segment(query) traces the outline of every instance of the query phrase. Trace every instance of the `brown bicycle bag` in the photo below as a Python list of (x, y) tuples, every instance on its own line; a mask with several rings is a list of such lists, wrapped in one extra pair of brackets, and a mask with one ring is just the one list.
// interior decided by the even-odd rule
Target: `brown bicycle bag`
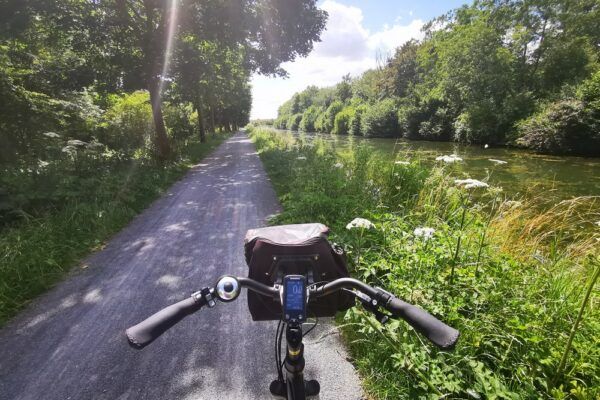
[[(309, 224), (281, 225), (248, 230), (245, 239), (245, 256), (249, 269), (248, 277), (270, 286), (282, 282), (284, 275), (298, 274), (306, 276), (309, 285), (313, 283), (324, 283), (343, 277), (349, 276), (344, 253), (340, 247), (331, 245), (327, 239), (329, 228), (322, 224), (312, 223)], [(343, 291), (337, 292), (308, 302), (308, 317), (330, 317), (353, 306), (355, 301), (353, 295)], [(254, 321), (275, 320), (281, 319), (282, 308), (280, 304), (267, 297), (248, 290), (248, 304), (250, 312)]]

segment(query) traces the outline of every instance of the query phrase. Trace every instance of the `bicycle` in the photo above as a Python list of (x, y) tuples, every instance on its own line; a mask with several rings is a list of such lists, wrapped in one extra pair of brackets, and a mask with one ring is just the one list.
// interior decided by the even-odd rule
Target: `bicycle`
[[(352, 278), (340, 278), (330, 282), (307, 284), (307, 277), (303, 275), (285, 275), (281, 283), (270, 286), (249, 278), (224, 275), (219, 279), (214, 287), (206, 287), (194, 293), (187, 299), (163, 309), (142, 322), (128, 329), (126, 333), (130, 345), (137, 349), (142, 349), (186, 316), (198, 311), (205, 306), (214, 307), (217, 301), (228, 303), (238, 298), (243, 287), (278, 302), (282, 307), (282, 318), (285, 324), (286, 350), (285, 360), (281, 361), (281, 347), (283, 331), (280, 320), (276, 335), (276, 345), (280, 356), (275, 358), (278, 366), (278, 377), (271, 383), (269, 390), (273, 395), (285, 397), (289, 400), (302, 400), (319, 394), (320, 386), (317, 380), (304, 381), (304, 351), (302, 325), (307, 318), (306, 311), (310, 302), (338, 291), (343, 290), (351, 294), (383, 324), (390, 318), (402, 318), (420, 333), (441, 349), (451, 349), (458, 339), (459, 332), (440, 321), (422, 309), (399, 299), (387, 291)], [(282, 371), (285, 367), (285, 378)]]

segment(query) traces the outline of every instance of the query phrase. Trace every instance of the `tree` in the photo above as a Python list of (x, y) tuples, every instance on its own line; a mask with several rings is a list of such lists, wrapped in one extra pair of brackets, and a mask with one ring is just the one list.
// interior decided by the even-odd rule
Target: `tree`
[(162, 114), (162, 94), (164, 84), (169, 78), (169, 65), (172, 50), (179, 39), (178, 30), (180, 26), (178, 10), (182, 9), (187, 34), (194, 34), (198, 41), (220, 38), (217, 42), (226, 44), (233, 48), (240, 46), (244, 49), (244, 64), (247, 70), (265, 74), (286, 75), (280, 64), (308, 54), (312, 50), (313, 42), (318, 40), (327, 16), (325, 12), (317, 8), (315, 0), (302, 0), (291, 2), (284, 2), (272, 0), (219, 1), (179, 0), (108, 0), (102, 3), (114, 14), (119, 29), (114, 38), (131, 46), (134, 53), (139, 53), (144, 73), (143, 78), (145, 87), (150, 91), (156, 134), (156, 142), (159, 158), (169, 157), (170, 149)]
[(401, 47), (397, 48), (393, 57), (389, 59), (383, 74), (383, 84), (386, 96), (393, 96), (404, 97), (408, 95), (408, 89), (418, 81), (418, 70), (417, 51), (419, 47), (419, 43), (413, 39), (403, 44)]
[(397, 136), (399, 132), (398, 125), (398, 120), (395, 105), (393, 99), (385, 99), (369, 107), (361, 116), (361, 132), (363, 136), (369, 136), (392, 137)]
[(345, 102), (351, 98), (352, 94), (351, 81), (350, 74), (347, 74), (342, 77), (342, 81), (336, 85), (336, 96), (340, 101)]
[[(485, 14), (475, 18), (470, 12), (472, 19), (469, 24), (454, 25), (451, 30), (434, 32), (430, 40), (418, 50), (419, 65), (425, 72), (423, 81), (417, 89), (427, 104), (429, 101), (428, 97), (450, 105), (450, 114), (457, 115), (461, 112), (471, 113), (474, 117), (465, 119), (468, 129), (459, 131), (467, 133), (456, 139), (463, 141), (487, 141), (490, 136), (502, 136), (510, 126), (512, 116), (502, 113), (506, 108), (506, 103), (515, 89), (512, 71), (515, 63), (514, 56), (503, 46), (501, 34), (488, 24)], [(474, 116), (484, 116), (483, 119)]]

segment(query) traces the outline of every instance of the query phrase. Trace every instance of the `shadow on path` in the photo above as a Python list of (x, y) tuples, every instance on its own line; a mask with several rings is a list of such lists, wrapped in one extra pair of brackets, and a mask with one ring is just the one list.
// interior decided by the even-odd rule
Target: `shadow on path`
[[(247, 229), (264, 225), (268, 217), (281, 209), (253, 145), (244, 133), (238, 133), (223, 144), (109, 242), (106, 248), (85, 260), (81, 269), (38, 300), (0, 331), (0, 399), (210, 399), (269, 399), (268, 386), (275, 375), (273, 348), (275, 323), (253, 323), (247, 310), (245, 292), (237, 302), (203, 310), (184, 320), (143, 351), (135, 351), (126, 345), (124, 329), (164, 307), (189, 295), (203, 286), (214, 284), (221, 274), (247, 275), (243, 254), (243, 238)], [(311, 335), (317, 343), (307, 346), (307, 376), (320, 378), (323, 392), (321, 399), (360, 399), (361, 395), (358, 379), (336, 335), (330, 335), (319, 341), (317, 337), (332, 328), (327, 325)]]

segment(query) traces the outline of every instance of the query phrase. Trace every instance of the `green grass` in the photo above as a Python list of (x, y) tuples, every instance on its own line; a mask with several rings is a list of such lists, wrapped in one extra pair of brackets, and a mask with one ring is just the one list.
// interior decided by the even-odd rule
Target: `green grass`
[(85, 169), (77, 168), (68, 172), (60, 170), (53, 176), (59, 176), (61, 181), (57, 186), (69, 200), (62, 204), (46, 208), (34, 217), (30, 216), (4, 228), (0, 233), (0, 327), (34, 298), (54, 285), (83, 257), (92, 251), (100, 249), (109, 237), (123, 228), (138, 214), (146, 208), (189, 169), (226, 139), (228, 135), (211, 135), (206, 143), (192, 141), (180, 149), (177, 161), (162, 165), (147, 161), (131, 160), (89, 165), (89, 174), (81, 173)]
[[(404, 299), (419, 305), (461, 331), (461, 338), (454, 352), (442, 352), (427, 343), (402, 321), (395, 321), (383, 326), (358, 308), (349, 311), (338, 319), (368, 395), (377, 399), (451, 398), (512, 399), (596, 399), (600, 394), (600, 313), (597, 306), (598, 290), (590, 286), (594, 271), (600, 268), (599, 231), (593, 224), (599, 219), (599, 198), (580, 198), (560, 205), (544, 214), (533, 205), (516, 206), (505, 199), (498, 187), (469, 191), (457, 187), (453, 179), (462, 178), (452, 166), (430, 169), (415, 161), (408, 165), (395, 164), (360, 145), (338, 153), (322, 140), (308, 140), (265, 129), (253, 129), (251, 134), (284, 208), (273, 223), (323, 222), (333, 228), (332, 240), (344, 244), (354, 276), (387, 289)], [(357, 216), (367, 218), (375, 224), (375, 230), (347, 230), (344, 226)], [(429, 241), (416, 236), (414, 230), (419, 227), (433, 227), (436, 233)]]

